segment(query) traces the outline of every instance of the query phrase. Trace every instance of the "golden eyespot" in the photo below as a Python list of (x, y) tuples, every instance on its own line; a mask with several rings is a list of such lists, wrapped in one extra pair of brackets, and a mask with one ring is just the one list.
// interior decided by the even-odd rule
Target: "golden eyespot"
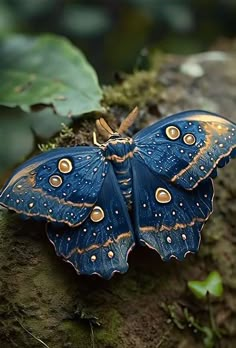
[(90, 219), (94, 222), (99, 222), (103, 220), (105, 215), (104, 216), (104, 212), (102, 208), (98, 206), (95, 206), (92, 211), (90, 215)]
[(111, 258), (115, 257), (114, 256), (113, 250), (112, 252), (111, 249), (108, 253), (108, 257)]
[(167, 137), (171, 140), (177, 140), (180, 136), (180, 131), (177, 127), (173, 126), (168, 126), (166, 129), (166, 133)]
[(60, 160), (58, 164), (58, 168), (61, 173), (66, 174), (71, 172), (73, 168), (72, 163), (69, 159), (65, 158), (64, 158)]
[(58, 175), (54, 175), (50, 177), (49, 180), (50, 185), (54, 187), (58, 187), (62, 185), (62, 181), (63, 182), (61, 177)]
[(163, 188), (159, 187), (160, 188), (157, 188), (155, 193), (155, 197), (157, 201), (157, 202), (162, 203), (168, 203), (170, 202), (172, 198), (170, 192), (167, 190)]
[(184, 143), (188, 145), (194, 145), (196, 141), (196, 139), (194, 135), (190, 133), (186, 134), (185, 134), (183, 138)]

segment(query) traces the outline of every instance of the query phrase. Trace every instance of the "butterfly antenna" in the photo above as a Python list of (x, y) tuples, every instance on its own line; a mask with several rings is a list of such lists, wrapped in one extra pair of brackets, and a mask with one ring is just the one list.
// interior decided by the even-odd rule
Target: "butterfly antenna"
[(110, 136), (114, 134), (114, 132), (109, 126), (106, 121), (103, 118), (99, 118), (101, 119), (96, 120), (96, 126), (99, 133), (105, 138), (109, 138)]
[(118, 130), (118, 133), (121, 134), (125, 132), (134, 122), (138, 115), (139, 109), (138, 111), (138, 107), (135, 107), (122, 122)]

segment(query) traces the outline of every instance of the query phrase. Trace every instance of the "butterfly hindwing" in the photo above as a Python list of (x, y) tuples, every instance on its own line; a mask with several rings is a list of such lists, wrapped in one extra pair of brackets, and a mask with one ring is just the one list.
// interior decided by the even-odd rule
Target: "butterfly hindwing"
[(212, 211), (212, 206), (213, 190), (212, 179), (207, 179), (200, 183), (197, 188), (191, 191), (187, 191), (182, 188), (172, 184), (163, 179), (138, 160), (133, 160), (134, 203), (136, 234), (139, 241), (144, 244), (157, 251), (164, 260), (168, 260), (172, 257), (179, 259), (183, 259), (187, 252), (195, 252), (198, 250), (200, 241), (200, 232), (204, 223), (208, 218)]
[(93, 147), (72, 147), (53, 150), (39, 155), (26, 162), (16, 170), (3, 188), (0, 194), (0, 200), (2, 205), (17, 212), (30, 217), (41, 218), (51, 221), (68, 224), (70, 226), (75, 226), (80, 224), (88, 215), (92, 209), (95, 203), (102, 184), (107, 171), (107, 164), (100, 149)]
[(137, 147), (134, 156), (155, 172), (173, 183), (181, 186), (186, 189), (194, 189), (199, 183), (210, 175), (215, 176), (216, 172), (215, 168), (224, 166), (235, 154), (236, 142), (236, 126), (232, 123), (224, 118), (208, 112), (202, 111), (187, 111), (166, 118), (138, 132), (134, 138), (134, 141)]
[(57, 255), (63, 257), (63, 259), (72, 264), (79, 274), (97, 274), (105, 278), (109, 279), (115, 271), (123, 273), (127, 271), (128, 267), (127, 259), (128, 255), (134, 244), (133, 232), (128, 211), (118, 185), (117, 181), (111, 165), (109, 171), (104, 181), (94, 209), (103, 209), (104, 217), (101, 221), (97, 222), (92, 221), (91, 215), (85, 220), (81, 226), (71, 228), (67, 226), (63, 227), (59, 227), (52, 224), (48, 224), (48, 236), (55, 248)]

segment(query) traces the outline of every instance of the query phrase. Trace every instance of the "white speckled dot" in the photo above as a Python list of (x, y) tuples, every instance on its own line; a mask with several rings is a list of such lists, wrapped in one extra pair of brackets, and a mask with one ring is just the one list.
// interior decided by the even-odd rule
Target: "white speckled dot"
[(96, 255), (92, 255), (91, 257), (91, 261), (94, 262), (95, 262), (97, 258)]
[(172, 241), (171, 237), (168, 236), (167, 238), (167, 242), (170, 244)]

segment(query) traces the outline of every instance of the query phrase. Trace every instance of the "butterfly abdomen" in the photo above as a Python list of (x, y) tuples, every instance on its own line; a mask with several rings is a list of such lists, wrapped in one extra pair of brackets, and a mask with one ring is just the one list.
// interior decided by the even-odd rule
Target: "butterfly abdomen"
[(109, 140), (105, 151), (105, 155), (106, 159), (112, 163), (115, 174), (117, 178), (118, 183), (123, 196), (127, 204), (130, 205), (132, 201), (132, 179), (131, 160), (133, 156), (135, 150), (135, 146), (131, 138), (126, 138), (116, 137), (118, 138), (113, 138)]

